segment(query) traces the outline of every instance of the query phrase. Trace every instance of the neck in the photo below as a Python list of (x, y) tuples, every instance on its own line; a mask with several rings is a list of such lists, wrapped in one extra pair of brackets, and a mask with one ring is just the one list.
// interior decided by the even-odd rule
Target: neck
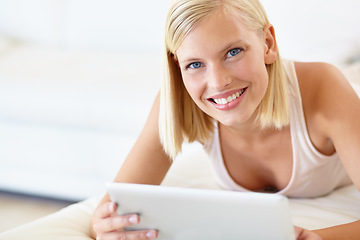
[(261, 138), (263, 138), (275, 132), (279, 131), (273, 127), (262, 128), (258, 122), (256, 120), (256, 114), (252, 114), (254, 115), (247, 121), (239, 125), (233, 126), (228, 126), (224, 125), (221, 123), (219, 123), (219, 128), (221, 128), (221, 130), (234, 137), (234, 138), (239, 137), (244, 138), (249, 140), (253, 139), (255, 140)]
[(245, 137), (250, 137), (255, 136), (262, 135), (267, 132), (269, 132), (271, 128), (262, 129), (259, 125), (255, 124), (244, 124), (240, 126), (232, 127), (234, 126), (226, 126), (220, 123), (219, 126), (221, 129), (222, 130), (229, 133), (233, 135)]
[(257, 135), (263, 132), (265, 130), (261, 128), (257, 120), (256, 122), (257, 111), (255, 111), (249, 119), (245, 121), (240, 124), (230, 126), (219, 123), (222, 129), (227, 132), (238, 136), (242, 136), (243, 135), (244, 137), (248, 136)]

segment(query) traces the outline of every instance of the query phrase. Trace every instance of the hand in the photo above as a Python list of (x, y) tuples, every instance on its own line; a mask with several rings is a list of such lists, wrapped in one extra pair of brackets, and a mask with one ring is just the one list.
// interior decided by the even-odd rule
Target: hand
[(297, 240), (322, 240), (322, 238), (318, 235), (315, 233), (305, 229), (295, 226), (295, 235)]
[(139, 216), (135, 214), (120, 216), (117, 215), (116, 212), (117, 207), (115, 203), (109, 202), (105, 202), (98, 207), (94, 212), (91, 218), (91, 234), (94, 239), (96, 236), (96, 240), (116, 239), (125, 240), (140, 240), (155, 239), (157, 236), (157, 231), (155, 230), (127, 231), (125, 231), (125, 227), (133, 225), (138, 224), (140, 220)]

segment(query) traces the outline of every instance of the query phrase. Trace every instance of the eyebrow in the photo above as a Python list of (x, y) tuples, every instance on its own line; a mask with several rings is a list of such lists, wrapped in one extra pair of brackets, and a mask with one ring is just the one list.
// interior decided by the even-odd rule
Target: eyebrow
[(234, 45), (242, 43), (246, 43), (246, 41), (242, 39), (237, 39), (239, 40), (236, 40), (232, 42), (231, 42), (224, 47), (220, 52), (222, 52), (226, 51), (232, 47)]
[[(220, 50), (219, 53), (221, 53), (226, 51), (232, 47), (233, 46), (237, 44), (244, 43), (248, 42), (242, 39), (238, 39), (236, 40), (231, 42), (226, 45), (225, 46), (225, 47)], [(199, 59), (200, 58), (195, 58), (191, 57), (190, 58), (186, 58), (182, 61), (179, 61), (179, 63), (184, 63), (198, 61)], [(178, 59), (177, 56), (176, 58)]]

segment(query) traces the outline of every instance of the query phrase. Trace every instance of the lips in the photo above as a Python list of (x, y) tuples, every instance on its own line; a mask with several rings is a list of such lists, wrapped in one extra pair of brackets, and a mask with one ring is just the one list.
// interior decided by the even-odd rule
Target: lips
[(234, 101), (237, 99), (245, 92), (246, 88), (242, 88), (242, 89), (226, 93), (227, 94), (217, 95), (212, 98), (209, 98), (208, 100), (218, 105), (225, 105)]

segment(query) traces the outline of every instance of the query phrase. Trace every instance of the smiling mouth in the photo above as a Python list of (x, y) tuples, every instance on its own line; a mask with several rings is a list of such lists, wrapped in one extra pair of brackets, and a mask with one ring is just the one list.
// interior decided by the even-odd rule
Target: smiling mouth
[(246, 88), (244, 88), (235, 93), (231, 95), (226, 98), (221, 98), (217, 99), (211, 98), (209, 100), (219, 105), (225, 105), (237, 99), (238, 98), (245, 92)]

